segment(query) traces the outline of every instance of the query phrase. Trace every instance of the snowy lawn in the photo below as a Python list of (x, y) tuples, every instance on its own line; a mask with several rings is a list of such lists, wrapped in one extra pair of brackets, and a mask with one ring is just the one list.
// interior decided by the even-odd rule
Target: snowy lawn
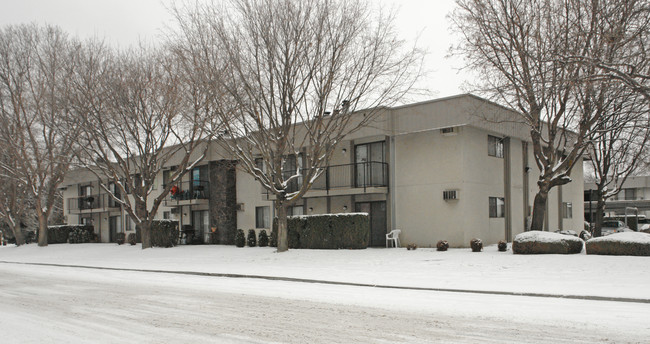
[(32, 244), (19, 247), (12, 246), (0, 247), (0, 261), (42, 263), (122, 268), (259, 275), (397, 286), (533, 293), (650, 299), (647, 288), (650, 284), (650, 257), (587, 255), (583, 253), (572, 255), (513, 255), (510, 249), (506, 252), (497, 252), (496, 246), (489, 246), (479, 253), (474, 253), (467, 249), (451, 249), (445, 253), (424, 247), (410, 252), (405, 248), (391, 249), (339, 250), (293, 250), (283, 253), (276, 253), (274, 248), (240, 248), (218, 245), (194, 246), (180, 246), (168, 249), (163, 248), (141, 249), (139, 244), (135, 246), (110, 244), (59, 244), (41, 248)]

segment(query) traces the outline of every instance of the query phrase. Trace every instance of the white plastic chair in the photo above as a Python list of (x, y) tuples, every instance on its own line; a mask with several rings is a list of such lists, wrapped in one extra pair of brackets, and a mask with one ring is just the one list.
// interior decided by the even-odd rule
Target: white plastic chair
[(389, 243), (391, 243), (391, 247), (401, 247), (399, 239), (399, 234), (400, 236), (401, 230), (399, 229), (395, 229), (390, 232), (386, 234), (386, 247), (389, 247)]

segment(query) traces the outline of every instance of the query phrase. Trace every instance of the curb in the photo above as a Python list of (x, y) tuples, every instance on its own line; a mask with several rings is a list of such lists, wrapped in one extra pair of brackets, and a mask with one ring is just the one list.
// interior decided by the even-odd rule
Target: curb
[(0, 263), (7, 264), (43, 266), (75, 268), (99, 270), (139, 272), (172, 274), (210, 277), (259, 279), (275, 281), (321, 284), (360, 287), (364, 287), (388, 289), (441, 292), (495, 295), (550, 298), (557, 298), (579, 300), (621, 302), (650, 304), (650, 299), (628, 298), (596, 296), (570, 295), (519, 292), (493, 291), (466, 289), (417, 287), (386, 285), (336, 281), (283, 277), (273, 276), (219, 273), (165, 270), (140, 269), (120, 268), (103, 267), (76, 265), (41, 263), (30, 263), (20, 262), (0, 261)]

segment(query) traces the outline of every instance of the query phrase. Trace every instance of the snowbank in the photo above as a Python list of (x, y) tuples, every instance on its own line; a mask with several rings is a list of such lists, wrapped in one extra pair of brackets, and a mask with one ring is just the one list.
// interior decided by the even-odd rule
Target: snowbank
[(513, 253), (518, 254), (573, 254), (582, 252), (583, 240), (573, 236), (550, 232), (536, 231), (530, 231), (519, 234), (515, 238), (512, 245)]
[(621, 232), (588, 240), (586, 244), (586, 250), (587, 254), (614, 255), (648, 256), (650, 256), (650, 234), (635, 232)]

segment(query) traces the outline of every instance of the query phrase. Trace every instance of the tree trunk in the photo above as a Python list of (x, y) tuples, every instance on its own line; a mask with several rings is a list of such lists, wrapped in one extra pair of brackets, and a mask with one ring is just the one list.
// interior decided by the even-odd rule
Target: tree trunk
[(150, 248), (152, 247), (151, 232), (151, 222), (143, 222), (143, 223), (136, 225), (136, 230), (140, 232), (141, 235), (142, 249)]
[(277, 200), (276, 203), (276, 208), (278, 220), (277, 248), (277, 252), (284, 252), (288, 250), (288, 239), (287, 216), (287, 208), (283, 201)]
[(44, 214), (40, 213), (38, 215), (39, 224), (38, 239), (38, 246), (43, 247), (48, 246), (48, 229), (47, 218)]
[(25, 243), (25, 239), (21, 229), (20, 222), (21, 221), (16, 221), (12, 229), (14, 234), (15, 241), (17, 246), (24, 245)]
[(605, 204), (605, 200), (600, 197), (599, 198), (596, 205), (596, 217), (594, 226), (593, 237), (598, 237), (602, 236), (602, 226), (604, 219)]
[(543, 230), (544, 221), (546, 208), (546, 204), (548, 195), (548, 191), (544, 191), (541, 187), (535, 197), (533, 207), (533, 213), (530, 230), (539, 230), (539, 231)]

